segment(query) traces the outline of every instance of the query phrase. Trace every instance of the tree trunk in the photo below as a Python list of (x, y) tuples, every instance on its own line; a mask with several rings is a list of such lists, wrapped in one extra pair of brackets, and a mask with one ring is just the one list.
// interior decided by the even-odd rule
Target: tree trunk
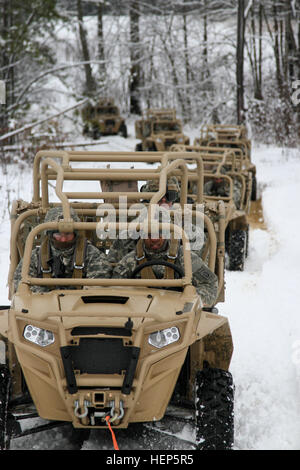
[[(82, 5), (81, 0), (77, 0), (77, 12), (79, 28), (79, 33), (82, 51), (83, 61), (88, 62), (90, 61), (90, 57), (87, 40), (86, 32), (83, 25), (83, 18)], [(85, 76), (85, 91), (86, 95), (91, 96), (95, 95), (96, 89), (96, 83), (93, 76), (92, 71), (91, 64), (89, 63), (84, 64)]]
[(288, 80), (292, 82), (296, 79), (296, 73), (295, 66), (297, 59), (297, 47), (292, 25), (291, 20), (291, 15), (289, 12), (286, 16), (285, 25), (285, 37), (286, 47), (287, 65)]
[[(297, 77), (300, 82), (300, 11), (299, 11), (297, 16), (298, 20), (298, 46), (297, 59), (298, 73)], [(298, 124), (298, 135), (300, 139), (300, 104), (299, 102), (297, 106)]]
[(164, 48), (166, 56), (167, 56), (170, 63), (171, 69), (171, 74), (173, 81), (173, 83), (178, 101), (180, 108), (181, 106), (182, 114), (185, 115), (185, 111), (186, 109), (184, 97), (182, 92), (182, 88), (179, 81), (177, 74), (177, 70), (175, 62), (175, 56), (174, 58), (172, 47), (170, 47), (170, 51), (168, 47), (167, 41), (161, 38)]
[(100, 82), (104, 82), (106, 77), (105, 53), (104, 46), (103, 24), (103, 5), (102, 3), (98, 3), (97, 8), (97, 24), (98, 46), (98, 60), (102, 62), (99, 65), (98, 73), (99, 73)]
[[(191, 108), (190, 91), (189, 93), (191, 82), (191, 70), (189, 58), (188, 36), (187, 17), (186, 13), (184, 13), (183, 16), (183, 24), (184, 46), (184, 59), (185, 63), (186, 79), (186, 90), (185, 95), (186, 107), (186, 111), (190, 110)], [(185, 119), (188, 116), (184, 116)]]
[(263, 9), (262, 0), (260, 0), (259, 9), (259, 53), (258, 74), (258, 86), (260, 94), (260, 98), (259, 99), (263, 100), (262, 81), (262, 61), (263, 57), (262, 46), (263, 24)]
[[(9, 39), (9, 30), (13, 25), (13, 12), (9, 0), (4, 0), (1, 4), (0, 26), (1, 30), (1, 37), (5, 41), (2, 45), (0, 41), (0, 67), (4, 69), (1, 73), (0, 78), (5, 81), (6, 95), (5, 105), (0, 105), (0, 133), (4, 133), (8, 131), (8, 115), (7, 110), (14, 102), (14, 98), (15, 94), (14, 89), (14, 80), (13, 67), (9, 67), (12, 60), (12, 43)], [(8, 143), (13, 144), (13, 139), (10, 139)]]
[(204, 45), (203, 50), (203, 56), (204, 70), (202, 76), (203, 80), (205, 80), (209, 77), (208, 58), (208, 40), (207, 21), (207, 9), (206, 11), (207, 5), (207, 0), (204, 1), (205, 8), (203, 20), (203, 41)]
[(300, 80), (300, 11), (298, 14), (298, 55), (297, 53), (298, 61), (298, 80)]
[(258, 32), (259, 36), (257, 39), (256, 16), (256, 5), (255, 0), (253, 1), (250, 13), (251, 18), (250, 23), (250, 28), (251, 32), (250, 39), (250, 49), (248, 46), (248, 53), (252, 71), (254, 87), (254, 95), (255, 99), (259, 100), (263, 100), (262, 91), (262, 30), (262, 13), (261, 2), (258, 10)]
[(130, 102), (130, 113), (141, 115), (140, 94), (141, 79), (140, 58), (140, 46), (139, 23), (139, 19), (140, 15), (139, 10), (139, 2), (136, 0), (131, 0), (129, 13), (130, 19), (130, 59), (131, 63), (129, 84)]
[(237, 94), (237, 123), (241, 124), (245, 121), (244, 100), (244, 55), (245, 33), (245, 21), (244, 17), (245, 7), (245, 0), (238, 0), (237, 37), (237, 44), (236, 67), (236, 72)]
[(276, 75), (278, 87), (280, 95), (281, 96), (283, 96), (283, 78), (281, 66), (281, 62), (280, 58), (281, 58), (279, 43), (279, 28), (277, 12), (277, 8), (275, 4), (273, 6), (274, 32), (274, 49), (276, 68)]

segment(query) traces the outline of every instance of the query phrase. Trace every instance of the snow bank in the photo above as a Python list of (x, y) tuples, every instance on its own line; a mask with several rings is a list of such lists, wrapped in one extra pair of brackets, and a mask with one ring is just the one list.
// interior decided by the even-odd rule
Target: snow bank
[(235, 380), (236, 388), (235, 414), (236, 418), (236, 438), (235, 445), (237, 449), (299, 449), (300, 445), (299, 419), (300, 415), (299, 398), (299, 371), (300, 363), (298, 354), (300, 335), (299, 307), (300, 301), (300, 249), (297, 243), (297, 234), (300, 228), (297, 207), (300, 196), (300, 161), (297, 152), (286, 153), (278, 149), (261, 148), (254, 151), (254, 161), (257, 167), (258, 181), (261, 188), (265, 220), (269, 231), (251, 230), (249, 255), (244, 273), (226, 272), (226, 303), (220, 307), (220, 312), (228, 314), (232, 330), (235, 348), (231, 368)]

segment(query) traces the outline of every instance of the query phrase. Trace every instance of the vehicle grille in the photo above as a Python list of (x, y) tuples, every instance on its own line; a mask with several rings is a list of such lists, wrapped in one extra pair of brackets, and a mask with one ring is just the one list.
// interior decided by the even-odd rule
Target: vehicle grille
[(95, 374), (120, 374), (127, 369), (131, 354), (131, 348), (127, 347), (124, 347), (122, 339), (113, 339), (81, 338), (78, 347), (72, 347), (72, 357), (74, 369), (78, 370), (82, 373)]
[(83, 373), (92, 374), (125, 374), (122, 389), (122, 393), (128, 394), (130, 392), (140, 351), (140, 348), (132, 346), (124, 346), (122, 338), (80, 338), (79, 345), (70, 345), (61, 347), (61, 355), (64, 367), (69, 393), (73, 394), (78, 391), (74, 370), (79, 371), (82, 375)]

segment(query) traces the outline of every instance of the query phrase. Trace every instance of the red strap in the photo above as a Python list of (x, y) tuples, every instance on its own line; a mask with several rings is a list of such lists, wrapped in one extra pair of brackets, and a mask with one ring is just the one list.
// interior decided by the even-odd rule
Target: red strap
[(109, 421), (110, 417), (109, 415), (105, 417), (105, 420), (108, 426), (111, 433), (114, 447), (115, 450), (119, 450), (119, 449), (114, 432)]

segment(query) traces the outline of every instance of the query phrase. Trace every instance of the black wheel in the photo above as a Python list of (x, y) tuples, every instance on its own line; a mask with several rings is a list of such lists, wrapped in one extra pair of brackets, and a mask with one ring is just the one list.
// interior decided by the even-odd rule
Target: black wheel
[(123, 122), (122, 125), (120, 127), (119, 134), (123, 136), (125, 138), (127, 138), (128, 137), (127, 128), (125, 124)]
[(228, 249), (227, 247), (229, 261), (228, 262), (228, 269), (232, 271), (244, 271), (244, 266), (247, 248), (247, 238), (245, 230), (238, 229), (230, 232), (228, 240)]
[(80, 450), (84, 443), (84, 442), (88, 440), (90, 435), (90, 429), (74, 428), (72, 424), (66, 424), (66, 426), (62, 426), (61, 431), (62, 436), (67, 442), (68, 447), (73, 450)]
[(157, 151), (156, 146), (155, 148), (155, 144), (150, 144), (146, 149), (146, 151), (151, 152)]
[(245, 255), (246, 259), (248, 257), (249, 249), (249, 224), (247, 225), (246, 234), (246, 250)]
[(207, 367), (197, 373), (195, 381), (196, 391), (195, 389), (196, 425), (196, 441), (198, 450), (231, 450), (233, 445), (234, 437), (234, 387), (231, 373), (220, 369), (215, 369)]
[(11, 433), (9, 432), (8, 413), (8, 407), (11, 379), (10, 374), (8, 369), (5, 365), (1, 364), (0, 367), (0, 450), (8, 450), (10, 446)]
[(21, 433), (21, 428), (19, 422), (15, 418), (9, 411), (9, 404), (11, 388), (11, 377), (10, 372), (7, 366), (3, 364), (0, 364), (0, 450), (9, 450), (10, 446), (11, 439)]
[(135, 150), (136, 152), (141, 151), (142, 151), (142, 143), (137, 143), (139, 144), (136, 144)]
[(92, 138), (95, 140), (99, 139), (101, 136), (101, 134), (99, 128), (96, 126), (94, 126), (92, 130)]
[(257, 180), (255, 175), (253, 173), (252, 180), (252, 184), (251, 195), (251, 199), (252, 201), (256, 201), (257, 199)]

